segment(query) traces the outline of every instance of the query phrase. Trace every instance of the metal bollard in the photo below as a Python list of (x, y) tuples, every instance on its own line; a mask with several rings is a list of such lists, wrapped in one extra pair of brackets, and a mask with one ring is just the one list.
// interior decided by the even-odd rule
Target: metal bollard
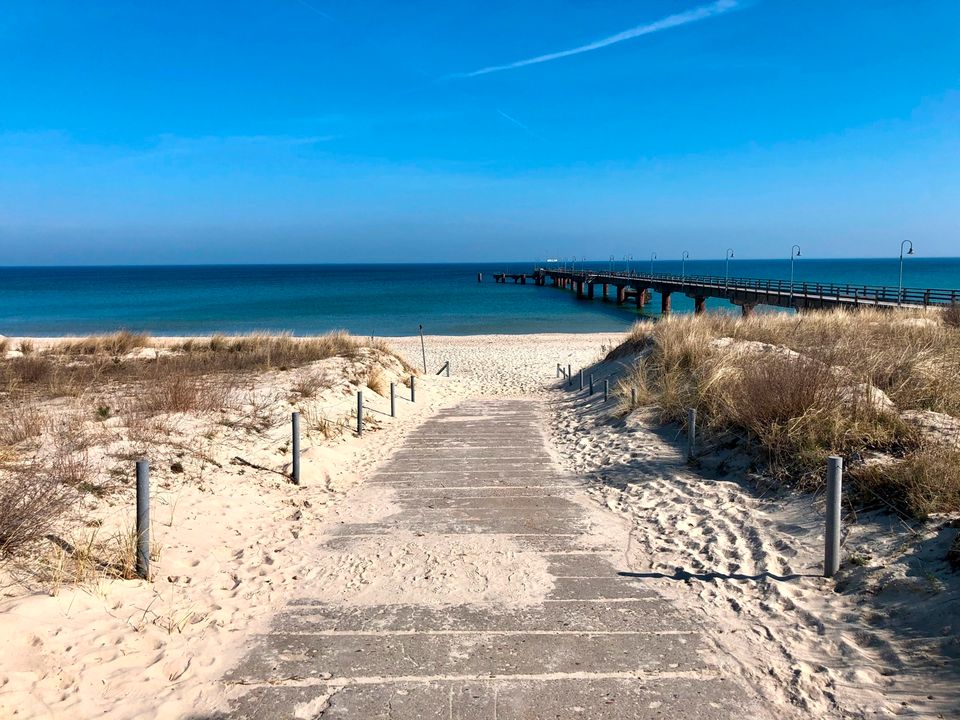
[(604, 379), (604, 400), (605, 404), (608, 401), (609, 397), (609, 380)]
[(446, 377), (450, 377), (450, 363), (448, 360), (446, 363)]
[(584, 372), (582, 368), (579, 372), (579, 389), (581, 392), (584, 388)]
[(292, 423), (292, 456), (291, 477), (293, 484), (300, 485), (300, 412), (293, 412), (291, 417)]
[(357, 396), (357, 433), (362, 436), (363, 430), (363, 395), (362, 391), (358, 391)]
[(688, 460), (693, 459), (695, 454), (696, 440), (697, 408), (688, 408), (687, 413), (688, 437), (688, 443), (687, 454)]
[(415, 377), (411, 375), (410, 380), (410, 399), (412, 403), (415, 402)]
[(826, 498), (826, 521), (824, 567), (824, 577), (830, 578), (839, 570), (840, 562), (841, 501), (843, 459), (837, 456), (829, 456), (828, 461)]
[(562, 372), (561, 365), (558, 363), (556, 367), (556, 378), (560, 378)]
[(390, 386), (390, 413), (391, 417), (396, 417), (396, 407), (395, 403), (396, 395), (395, 391), (396, 387), (395, 383), (391, 381)]
[(135, 570), (138, 577), (149, 580), (150, 548), (150, 518), (149, 495), (149, 461), (144, 459), (136, 461), (136, 547)]
[(573, 381), (572, 376), (572, 366), (568, 363), (567, 370), (568, 385), (572, 385)]
[(589, 394), (591, 397), (594, 393), (594, 375), (592, 372), (589, 376)]

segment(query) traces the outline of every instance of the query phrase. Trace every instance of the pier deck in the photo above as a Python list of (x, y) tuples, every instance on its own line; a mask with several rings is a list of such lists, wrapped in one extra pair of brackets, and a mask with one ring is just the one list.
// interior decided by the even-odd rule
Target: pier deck
[(614, 290), (616, 303), (622, 304), (632, 299), (638, 307), (650, 302), (652, 290), (661, 295), (661, 313), (669, 314), (671, 294), (681, 293), (695, 300), (696, 313), (705, 312), (707, 298), (723, 299), (741, 307), (744, 315), (749, 315), (758, 304), (801, 310), (843, 307), (852, 309), (864, 307), (888, 308), (944, 306), (960, 302), (960, 290), (901, 288), (868, 285), (800, 282), (767, 279), (640, 273), (605, 271), (537, 268), (528, 276), (540, 287), (549, 281), (555, 286), (575, 290), (580, 298), (595, 298), (595, 286), (601, 286), (603, 298), (609, 298), (610, 288)]

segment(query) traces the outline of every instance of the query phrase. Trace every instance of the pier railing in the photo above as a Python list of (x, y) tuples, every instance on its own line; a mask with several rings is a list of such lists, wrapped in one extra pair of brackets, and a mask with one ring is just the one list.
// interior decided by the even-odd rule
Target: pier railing
[(891, 306), (927, 306), (960, 303), (960, 289), (933, 289), (905, 288), (853, 283), (828, 283), (703, 275), (682, 275), (662, 273), (646, 273), (593, 270), (571, 270), (551, 268), (536, 268), (534, 275), (564, 277), (591, 284), (617, 284), (646, 287), (665, 286), (671, 292), (698, 293), (718, 297), (728, 297), (732, 295), (746, 295), (755, 298), (757, 302), (784, 305), (792, 304), (794, 300), (816, 300), (821, 304)]

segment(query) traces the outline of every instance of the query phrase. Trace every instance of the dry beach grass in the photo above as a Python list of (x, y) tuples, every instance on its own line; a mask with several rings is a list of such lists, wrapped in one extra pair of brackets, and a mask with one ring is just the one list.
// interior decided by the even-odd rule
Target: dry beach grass
[[(371, 593), (412, 592), (421, 601), (426, 572), (443, 586), (442, 600), (470, 601), (462, 548), (425, 546), (423, 538), (394, 538), (336, 558), (318, 551), (325, 531), (392, 511), (390, 494), (361, 481), (428, 415), (464, 399), (497, 396), (546, 399), (558, 461), (580, 475), (592, 495), (633, 529), (623, 570), (651, 573), (645, 583), (707, 620), (708, 641), (725, 670), (750, 679), (784, 717), (858, 717), (916, 708), (944, 708), (952, 701), (939, 675), (918, 673), (915, 659), (936, 661), (953, 636), (946, 632), (957, 585), (940, 561), (956, 532), (939, 522), (901, 522), (897, 514), (859, 515), (844, 544), (845, 562), (837, 585), (818, 576), (822, 519), (815, 493), (758, 491), (744, 479), (783, 453), (777, 485), (814, 487), (820, 444), (796, 467), (789, 453), (793, 439), (772, 433), (750, 472), (741, 464), (742, 441), (801, 412), (835, 419), (830, 432), (805, 435), (817, 442), (885, 443), (864, 453), (863, 469), (889, 467), (884, 483), (921, 484), (932, 493), (909, 492), (919, 516), (944, 502), (933, 478), (947, 477), (953, 433), (936, 378), (888, 383), (890, 418), (875, 418), (882, 401), (859, 386), (864, 365), (802, 350), (816, 345), (817, 332), (796, 322), (841, 323), (847, 319), (811, 316), (743, 322), (707, 316), (699, 326), (683, 317), (623, 334), (447, 337), (427, 338), (429, 373), (418, 379), (416, 405), (402, 398), (398, 420), (387, 418), (386, 387), (394, 381), (405, 399), (410, 366), (381, 344), (340, 336), (295, 348), (297, 338), (75, 339), (73, 347), (101, 350), (64, 352), (59, 341), (9, 342), (3, 368), (2, 487), (19, 499), (18, 483), (49, 477), (68, 502), (53, 525), (41, 525), (1, 563), (0, 634), (11, 639), (0, 665), (0, 714), (173, 718), (221, 706), (230, 691), (217, 681), (238, 657), (239, 641), (262, 628), (274, 611), (300, 592), (360, 603)], [(152, 582), (132, 580), (132, 460), (149, 455), (154, 489)], [(676, 418), (702, 392), (701, 413), (726, 413), (710, 422), (711, 435), (737, 441), (714, 452), (728, 467), (722, 472), (705, 456), (700, 467), (685, 464), (671, 424), (661, 429), (656, 420)], [(644, 410), (629, 413), (553, 381), (556, 364), (589, 367), (640, 390)], [(953, 361), (938, 345), (951, 329), (935, 318), (863, 314), (866, 322), (894, 321), (910, 341), (907, 362)], [(289, 411), (301, 411), (304, 440), (303, 486), (288, 483)], [(370, 432), (359, 438), (348, 429), (358, 389), (364, 391)], [(420, 359), (420, 338), (396, 338), (390, 346), (407, 357)], [(897, 388), (921, 387), (930, 401), (912, 403)], [(487, 561), (478, 580), (497, 582), (501, 565)], [(747, 373), (765, 356), (778, 359), (768, 370)], [(431, 374), (447, 359), (453, 364), (451, 378)], [(876, 336), (895, 340), (901, 330), (875, 329)], [(40, 491), (33, 502), (59, 507)], [(837, 404), (832, 395), (850, 388), (847, 401)], [(670, 400), (652, 414), (648, 407), (662, 397)], [(936, 437), (944, 455), (927, 453)], [(345, 492), (370, 502), (347, 504)], [(0, 496), (0, 515), (12, 512)], [(804, 379), (784, 388), (800, 370)]]
[(960, 330), (933, 314), (835, 311), (801, 315), (761, 314), (746, 320), (725, 315), (675, 316), (655, 324), (639, 323), (624, 344), (610, 353), (609, 360), (630, 358), (631, 370), (621, 381), (621, 395), (628, 398), (631, 387), (638, 389), (639, 403), (656, 405), (663, 421), (685, 422), (687, 408), (697, 408), (700, 425), (715, 434), (733, 433), (758, 450), (769, 474), (783, 482), (818, 488), (827, 455), (843, 455), (862, 501), (883, 503), (915, 516), (960, 510), (960, 450), (948, 434), (933, 438), (914, 422), (917, 412), (923, 417), (956, 417), (960, 410)]

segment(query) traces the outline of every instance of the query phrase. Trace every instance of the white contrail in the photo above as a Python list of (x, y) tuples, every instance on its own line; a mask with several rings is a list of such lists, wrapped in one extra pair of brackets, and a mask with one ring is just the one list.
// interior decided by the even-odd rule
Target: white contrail
[(644, 24), (588, 44), (507, 64), (487, 67), (471, 72), (455, 74), (448, 76), (454, 78), (467, 78), (546, 62), (595, 50), (641, 36), (684, 25), (717, 16), (738, 8), (741, 4), (739, 0), (716, 0), (715, 2), (665, 17), (652, 23)]

